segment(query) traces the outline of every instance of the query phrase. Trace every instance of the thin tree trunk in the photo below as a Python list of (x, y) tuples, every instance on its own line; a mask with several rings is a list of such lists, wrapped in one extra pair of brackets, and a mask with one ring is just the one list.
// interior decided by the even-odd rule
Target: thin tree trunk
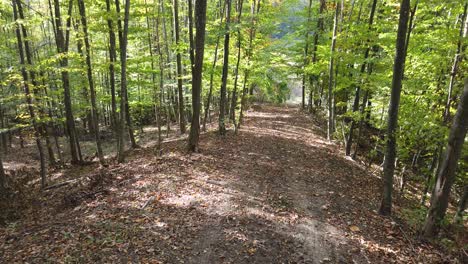
[(79, 13), (80, 13), (84, 36), (85, 50), (86, 54), (85, 55), (87, 67), (87, 75), (90, 92), (91, 106), (91, 122), (94, 134), (97, 152), (97, 156), (101, 165), (105, 165), (105, 162), (101, 145), (100, 137), (99, 122), (99, 115), (96, 100), (96, 92), (94, 87), (94, 83), (92, 70), (91, 57), (90, 53), (91, 51), (88, 32), (86, 14), (86, 10), (84, 0), (78, 0)]
[(467, 132), (468, 128), (468, 78), (466, 78), (464, 88), (450, 132), (443, 162), (439, 171), (436, 184), (435, 184), (431, 200), (431, 204), (423, 228), (423, 236), (426, 238), (433, 238), (439, 231), (441, 223), (445, 216), (449, 201), (451, 189), (456, 177), (456, 171), (458, 160), (460, 156)]
[[(356, 123), (353, 115), (353, 118), (351, 122), (350, 129), (348, 137), (346, 141), (346, 150), (345, 152), (348, 157), (351, 153), (351, 150), (353, 142), (353, 138), (355, 125)], [(353, 113), (357, 112), (359, 110), (360, 92), (361, 88), (359, 84), (356, 88), (355, 93), (355, 97), (353, 105)], [(377, 3), (377, 0), (373, 0), (372, 6), (371, 10), (368, 24), (369, 32), (371, 32)], [(368, 46), (365, 52), (364, 57), (364, 62), (361, 67), (361, 74), (365, 73), (366, 65), (367, 65), (366, 60), (368, 59), (370, 51), (370, 43), (368, 43)]]
[[(35, 139), (39, 154), (40, 158), (40, 164), (41, 186), (43, 189), (46, 185), (46, 169), (44, 153), (42, 143), (40, 138), (40, 134), (39, 127), (37, 123), (34, 108), (33, 96), (30, 91), (28, 74), (26, 68), (26, 63), (30, 66), (32, 66), (31, 54), (29, 44), (28, 38), (27, 31), (23, 24), (17, 23), (16, 28), (16, 35), (18, 47), (21, 69), (21, 73), (23, 78), (24, 84), (24, 92), (28, 106), (28, 109), (35, 133)], [(18, 22), (20, 19), (24, 21), (24, 17), (23, 13), (22, 4), (20, 0), (13, 0), (12, 3), (13, 6), (14, 20)], [(31, 81), (35, 83), (34, 77), (34, 73), (30, 72)], [(24, 59), (26, 54), (26, 60)]]
[[(260, 6), (261, 0), (258, 0), (258, 4), (254, 1), (252, 1), (251, 8), (251, 16), (250, 21), (251, 25), (249, 37), (249, 47), (246, 53), (247, 57), (246, 62), (248, 66), (250, 64), (250, 60), (252, 56), (253, 50), (253, 41), (255, 37), (256, 32), (256, 28), (254, 26), (256, 20), (256, 16), (258, 16), (260, 10)], [(244, 113), (247, 101), (247, 94), (253, 95), (253, 88), (249, 89), (247, 87), (248, 80), (249, 74), (249, 69), (245, 69), (244, 74), (243, 93), (241, 100), (241, 108), (239, 116), (239, 120), (236, 129), (236, 133), (240, 129), (240, 125), (242, 124)]]
[(440, 154), (442, 151), (442, 146), (438, 145), (434, 151), (432, 160), (426, 178), (425, 186), (423, 192), (422, 191), (421, 205), (425, 205), (427, 197), (427, 194), (430, 188), (432, 179), (434, 176), (436, 177), (438, 173), (438, 168), (439, 160), (441, 155)]
[(183, 135), (186, 131), (185, 117), (184, 96), (183, 91), (182, 68), (181, 54), (178, 46), (180, 42), (180, 35), (178, 5), (178, 0), (173, 0), (173, 10), (174, 14), (173, 15), (175, 36), (175, 40), (177, 48), (176, 53), (177, 80), (178, 95), (179, 109), (179, 121), (180, 131)]
[[(317, 28), (315, 33), (314, 34), (313, 48), (312, 57), (312, 62), (314, 65), (317, 61), (317, 52), (319, 37), (320, 34), (323, 30), (323, 19), (322, 15), (326, 7), (326, 1), (324, 0), (319, 0), (320, 2), (317, 24)], [(319, 98), (315, 101), (315, 106), (318, 107), (320, 106), (322, 95), (322, 91), (318, 91), (319, 95), (320, 94)], [(314, 74), (313, 79), (317, 85), (318, 86), (319, 81), (319, 77), (315, 75)], [(315, 90), (315, 87), (311, 88)]]
[(309, 0), (308, 9), (307, 9), (308, 14), (307, 21), (305, 38), (304, 57), (303, 62), (302, 91), (302, 104), (301, 104), (303, 111), (305, 108), (305, 103), (306, 87), (306, 83), (307, 75), (305, 72), (309, 62), (309, 27), (308, 29), (311, 19), (311, 14), (312, 0)]
[[(67, 133), (69, 137), (70, 150), (71, 154), (71, 160), (72, 164), (77, 164), (82, 162), (81, 151), (78, 138), (75, 127), (75, 123), (72, 108), (69, 73), (67, 68), (68, 66), (68, 62), (69, 34), (70, 30), (73, 1), (69, 0), (68, 7), (68, 11), (66, 23), (66, 29), (65, 36), (62, 26), (59, 0), (54, 0), (54, 9), (55, 17), (51, 16), (55, 21), (55, 30), (57, 50), (60, 55), (59, 58), (59, 62), (61, 69), (61, 76), (64, 93), (64, 100), (66, 123)], [(51, 8), (51, 4), (49, 3)]]
[(194, 65), (192, 73), (192, 101), (193, 115), (188, 142), (188, 147), (190, 151), (194, 152), (198, 152), (199, 139), (200, 129), (200, 111), (201, 107), (200, 103), (200, 99), (202, 87), (202, 76), (204, 52), (205, 31), (206, 25), (206, 18), (207, 0), (197, 0), (195, 10), (195, 21), (196, 27), (195, 50)]
[(450, 74), (450, 78), (448, 90), (447, 101), (445, 108), (444, 115), (444, 122), (449, 122), (450, 118), (450, 110), (452, 102), (453, 90), (454, 85), (456, 76), (458, 71), (458, 67), (463, 58), (462, 52), (464, 48), (462, 44), (462, 40), (467, 36), (468, 32), (468, 24), (467, 11), (468, 3), (466, 3), (464, 7), (464, 12), (462, 17), (460, 29), (459, 33), (459, 37), (457, 45), (457, 51), (456, 51), (453, 63)]
[[(238, 34), (237, 45), (238, 52), (237, 53), (237, 61), (236, 65), (235, 72), (234, 88), (232, 94), (230, 112), (230, 118), (232, 121), (234, 125), (236, 125), (235, 114), (235, 110), (237, 106), (238, 97), (237, 94), (238, 81), (239, 73), (239, 69), (241, 57), (241, 35), (240, 28), (238, 28), (237, 33)], [(243, 0), (238, 0), (238, 13), (237, 22), (240, 26), (242, 13), (243, 4)]]
[[(218, 58), (218, 54), (220, 37), (218, 35), (216, 42), (214, 57), (212, 67), (210, 73), (210, 81), (209, 90), (206, 103), (205, 108), (203, 123), (203, 131), (206, 131), (206, 123), (209, 116), (210, 110), (210, 106), (212, 98), (213, 86), (214, 73), (216, 66)], [(224, 7), (220, 7), (221, 11), (221, 24), (222, 24), (224, 16)]]
[[(459, 224), (461, 224), (463, 220), (463, 214), (467, 207), (468, 197), (468, 185), (465, 185), (463, 189), (463, 193), (462, 196), (459, 201), (458, 206), (454, 219), (454, 223)], [(0, 169), (1, 171), (1, 167)]]
[(227, 7), (226, 10), (226, 19), (225, 30), (226, 30), (224, 42), (224, 57), (222, 77), (222, 82), (220, 92), (219, 120), (219, 124), (218, 128), (220, 135), (225, 135), (226, 131), (225, 124), (226, 100), (227, 86), (228, 68), (229, 62), (229, 47), (230, 35), (229, 30), (230, 26), (231, 4), (231, 0), (226, 0)]
[[(118, 22), (119, 28), (119, 33), (121, 68), (121, 92), (120, 115), (119, 129), (118, 144), (118, 150), (117, 159), (119, 163), (123, 163), (125, 158), (124, 154), (124, 150), (125, 140), (124, 135), (126, 119), (126, 115), (129, 115), (127, 106), (126, 108), (127, 94), (127, 58), (127, 48), (128, 26), (129, 20), (130, 0), (125, 0), (123, 30), (122, 28), (120, 19)], [(116, 0), (116, 8), (118, 13), (120, 11), (119, 4), (118, 0)]]
[(388, 118), (385, 159), (383, 166), (383, 192), (381, 205), (378, 212), (383, 215), (390, 215), (392, 210), (392, 201), (393, 179), (395, 166), (396, 152), (396, 130), (398, 122), (398, 115), (404, 67), (406, 57), (405, 50), (405, 40), (408, 27), (408, 23), (410, 7), (410, 0), (402, 0), (400, 10), (400, 15), (397, 35), (395, 60), (393, 70), (392, 88), (388, 114)]
[(2, 157), (2, 153), (0, 151), (0, 196), (4, 193), (6, 185), (6, 176), (3, 163)]
[(189, 46), (190, 62), (191, 64), (190, 66), (192, 73), (194, 69), (194, 55), (194, 43), (193, 24), (193, 0), (187, 0), (188, 6), (188, 14), (189, 42)]
[(328, 113), (327, 134), (327, 138), (330, 142), (334, 129), (334, 113), (333, 86), (334, 82), (333, 78), (334, 72), (334, 53), (336, 45), (336, 41), (338, 24), (338, 18), (340, 10), (340, 5), (336, 2), (336, 7), (334, 19), (333, 33), (331, 47), (331, 52), (329, 66), (329, 70), (328, 93)]
[(111, 12), (111, 4), (110, 0), (106, 0), (106, 11), (109, 16), (107, 20), (108, 27), (109, 31), (109, 60), (110, 58), (109, 71), (110, 86), (111, 94), (111, 119), (115, 130), (117, 123), (117, 104), (116, 100), (115, 79), (115, 65), (117, 60), (116, 45), (116, 38), (113, 26), (113, 21), (110, 16)]

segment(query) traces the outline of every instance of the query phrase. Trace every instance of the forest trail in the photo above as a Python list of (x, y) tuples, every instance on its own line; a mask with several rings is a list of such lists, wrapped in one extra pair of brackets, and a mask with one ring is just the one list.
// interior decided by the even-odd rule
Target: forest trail
[(248, 111), (246, 120), (237, 136), (230, 132), (223, 138), (212, 131), (201, 136), (201, 153), (188, 155), (185, 149), (185, 140), (169, 140), (165, 143), (162, 156), (155, 156), (152, 147), (134, 150), (129, 155), (129, 160), (124, 165), (113, 165), (99, 173), (99, 168), (77, 169), (63, 175), (79, 175), (87, 181), (45, 192), (33, 202), (35, 206), (23, 222), (0, 230), (2, 263), (24, 262), (34, 263), (55, 262), (72, 262), (194, 263), (387, 263), (388, 258), (405, 264), (415, 251), (414, 246), (406, 241), (398, 224), (375, 214), (379, 181), (357, 163), (344, 157), (337, 145), (327, 142), (322, 131), (311, 118), (299, 112), (298, 108), (262, 106), (255, 111)]

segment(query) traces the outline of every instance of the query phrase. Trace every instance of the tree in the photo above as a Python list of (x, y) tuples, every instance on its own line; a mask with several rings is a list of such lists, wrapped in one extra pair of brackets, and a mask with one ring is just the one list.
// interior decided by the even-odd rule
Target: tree
[(238, 84), (239, 76), (239, 70), (241, 59), (241, 34), (240, 27), (243, 5), (243, 0), (239, 0), (237, 6), (238, 11), (237, 22), (238, 26), (237, 35), (237, 60), (235, 69), (234, 74), (234, 88), (232, 94), (231, 101), (230, 114), (230, 118), (235, 126), (236, 123), (235, 116), (235, 112), (237, 105), (238, 98), (237, 93)]
[(197, 0), (195, 10), (195, 14), (196, 34), (194, 46), (195, 52), (194, 61), (194, 65), (192, 73), (192, 102), (193, 116), (190, 130), (188, 147), (190, 151), (197, 152), (198, 148), (200, 129), (200, 114), (201, 104), (200, 100), (202, 87), (202, 73), (203, 69), (204, 47), (205, 37), (207, 0)]
[[(219, 34), (216, 39), (216, 43), (214, 52), (214, 56), (212, 65), (210, 73), (209, 90), (208, 95), (206, 100), (204, 116), (203, 123), (203, 130), (206, 131), (206, 123), (210, 113), (210, 107), (212, 98), (213, 90), (213, 85), (215, 69), (217, 64), (218, 59), (219, 43), (220, 39)], [(224, 15), (224, 4), (223, 7), (220, 7), (220, 15), (221, 23), (222, 23)]]
[(443, 220), (445, 216), (449, 201), (449, 198), (452, 186), (455, 180), (457, 164), (460, 157), (463, 145), (468, 129), (468, 78), (466, 78), (463, 92), (461, 96), (457, 111), (453, 121), (443, 161), (439, 171), (436, 184), (432, 193), (431, 204), (423, 228), (423, 236), (426, 238), (432, 238), (437, 235), (441, 226)]
[(116, 45), (116, 38), (114, 30), (113, 21), (111, 17), (111, 0), (106, 0), (106, 10), (108, 14), (107, 22), (109, 33), (109, 74), (111, 98), (111, 118), (114, 129), (117, 127), (117, 108), (115, 82), (115, 65), (117, 60)]
[(327, 139), (330, 140), (334, 131), (334, 103), (333, 86), (334, 66), (334, 53), (336, 45), (337, 32), (339, 15), (340, 10), (340, 6), (336, 1), (335, 3), (336, 7), (335, 12), (333, 30), (332, 41), (330, 49), (331, 51), (329, 66), (329, 70), (328, 93), (328, 112), (327, 135)]
[(305, 69), (307, 66), (309, 62), (309, 30), (307, 27), (309, 26), (311, 18), (312, 0), (309, 0), (309, 3), (307, 9), (307, 14), (308, 12), (307, 19), (307, 24), (305, 37), (304, 58), (303, 67), (302, 86), (302, 106), (301, 104), (302, 109), (305, 109), (306, 83), (307, 75), (305, 72)]
[(225, 31), (224, 48), (224, 57), (222, 77), (222, 82), (220, 92), (219, 115), (219, 123), (218, 128), (220, 135), (225, 135), (226, 131), (225, 124), (225, 115), (226, 109), (225, 111), (226, 104), (227, 82), (229, 62), (229, 51), (230, 31), (229, 33), (230, 27), (231, 5), (231, 0), (226, 0), (226, 6), (227, 4), (226, 13)]
[[(353, 135), (355, 126), (355, 122), (353, 119), (351, 122), (349, 134), (347, 139), (346, 140), (346, 148), (345, 152), (348, 157), (351, 153), (351, 149), (353, 140)], [(356, 88), (355, 92), (355, 96), (353, 106), (353, 112), (357, 112), (359, 108), (360, 94), (361, 88), (359, 84)], [(376, 11), (377, 0), (373, 0), (370, 15), (368, 24), (369, 30), (370, 31), (372, 30), (372, 26), (374, 19), (375, 9)], [(364, 54), (364, 62), (361, 66), (361, 74), (365, 74), (366, 64), (367, 66), (366, 60), (368, 59), (371, 47), (370, 48), (370, 44), (366, 49), (365, 53)]]
[(67, 69), (68, 65), (68, 54), (70, 34), (71, 19), (73, 6), (73, 1), (69, 0), (65, 34), (62, 25), (60, 6), (59, 0), (54, 0), (54, 9), (55, 17), (51, 16), (55, 22), (55, 38), (58, 54), (59, 52), (59, 62), (61, 69), (61, 76), (64, 93), (63, 102), (64, 100), (66, 122), (71, 154), (71, 160), (72, 164), (76, 164), (82, 162), (81, 152), (75, 126), (75, 121), (72, 109), (70, 82), (69, 73)]
[(34, 135), (40, 158), (40, 164), (41, 186), (43, 189), (46, 185), (46, 166), (43, 148), (40, 136), (39, 125), (37, 124), (36, 115), (34, 108), (33, 95), (30, 87), (29, 78), (31, 78), (31, 83), (34, 87), (36, 84), (34, 71), (31, 71), (28, 76), (27, 65), (32, 66), (32, 59), (29, 41), (27, 31), (23, 24), (19, 24), (19, 19), (24, 20), (24, 17), (22, 3), (18, 0), (13, 0), (12, 2), (15, 22), (17, 22), (16, 29), (17, 42), (20, 60), (22, 78), (23, 78), (24, 93), (28, 107), (30, 117), (34, 130)]
[[(125, 137), (124, 133), (126, 120), (129, 115), (128, 108), (126, 107), (127, 93), (127, 50), (128, 30), (129, 18), (130, 4), (130, 0), (125, 0), (124, 15), (124, 20), (123, 31), (120, 25), (120, 19), (118, 24), (119, 26), (119, 36), (120, 50), (121, 72), (121, 93), (120, 114), (118, 142), (118, 151), (117, 158), (120, 163), (124, 161), (124, 145)], [(119, 0), (116, 0), (116, 4), (117, 12), (119, 12)]]
[(403, 75), (406, 56), (405, 49), (405, 43), (409, 17), (410, 5), (410, 0), (402, 0), (401, 2), (399, 20), (396, 44), (396, 53), (394, 62), (392, 83), (391, 90), (391, 94), (388, 112), (388, 117), (386, 139), (386, 146), (385, 157), (383, 167), (383, 192), (381, 204), (378, 212), (383, 215), (391, 215), (392, 203), (393, 175), (394, 174), (396, 154), (396, 130), (398, 122), (398, 114)]
[(94, 132), (95, 142), (96, 144), (97, 156), (101, 165), (105, 165), (105, 162), (101, 145), (100, 136), (99, 121), (98, 110), (96, 100), (96, 92), (94, 86), (94, 84), (90, 50), (91, 50), (89, 40), (88, 30), (84, 0), (78, 0), (79, 11), (81, 18), (81, 23), (83, 28), (85, 48), (85, 53), (87, 68), (87, 77), (90, 91), (91, 107), (91, 124), (93, 127), (92, 131)]
[(185, 117), (184, 96), (183, 91), (182, 68), (182, 59), (179, 46), (180, 40), (179, 16), (178, 5), (178, 0), (173, 0), (173, 8), (174, 30), (176, 49), (176, 55), (177, 77), (178, 98), (179, 102), (179, 121), (180, 131), (183, 135), (186, 131)]

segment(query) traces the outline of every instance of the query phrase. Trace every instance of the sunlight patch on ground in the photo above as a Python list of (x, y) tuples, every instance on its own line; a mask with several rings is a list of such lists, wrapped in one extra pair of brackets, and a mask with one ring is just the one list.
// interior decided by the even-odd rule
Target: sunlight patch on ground
[(248, 126), (244, 126), (243, 129), (251, 132), (258, 136), (279, 137), (286, 139), (294, 140), (303, 142), (305, 136), (306, 141), (302, 143), (307, 143), (307, 145), (314, 147), (323, 148), (324, 146), (322, 145), (333, 145), (333, 143), (328, 142), (324, 141), (312, 136), (308, 135), (301, 134), (281, 131), (277, 130), (278, 129), (263, 128)]
[(292, 116), (288, 114), (271, 113), (267, 112), (248, 112), (248, 117), (255, 117), (265, 119), (270, 119), (287, 118), (292, 118)]

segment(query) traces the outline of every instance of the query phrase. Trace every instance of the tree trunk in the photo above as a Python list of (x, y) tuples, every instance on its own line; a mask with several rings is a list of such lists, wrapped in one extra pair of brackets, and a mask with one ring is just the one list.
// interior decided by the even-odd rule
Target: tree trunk
[(388, 114), (388, 119), (386, 141), (386, 147), (385, 158), (383, 166), (383, 192), (382, 201), (380, 206), (379, 213), (383, 215), (391, 215), (392, 203), (393, 177), (395, 167), (396, 151), (396, 130), (398, 122), (398, 115), (404, 67), (406, 57), (405, 50), (405, 41), (407, 30), (410, 7), (410, 0), (402, 0), (400, 10), (400, 14), (396, 44), (396, 52), (393, 70), (392, 88)]
[(91, 124), (93, 129), (95, 140), (97, 152), (97, 156), (101, 165), (105, 165), (105, 162), (101, 145), (100, 137), (99, 122), (99, 115), (96, 100), (96, 92), (94, 87), (94, 83), (92, 70), (91, 57), (91, 51), (88, 32), (86, 14), (86, 10), (84, 0), (78, 0), (79, 13), (80, 13), (84, 36), (85, 50), (86, 54), (85, 55), (87, 67), (87, 75), (89, 86), (90, 91), (91, 109)]
[(334, 113), (333, 86), (334, 82), (333, 78), (334, 72), (334, 53), (336, 45), (336, 41), (338, 24), (338, 18), (340, 10), (340, 5), (336, 2), (336, 7), (334, 19), (333, 33), (331, 47), (331, 52), (329, 66), (329, 70), (328, 93), (328, 113), (327, 134), (327, 138), (330, 142), (334, 129)]
[(431, 204), (423, 228), (423, 236), (426, 238), (431, 238), (437, 235), (441, 226), (441, 223), (445, 216), (449, 201), (451, 189), (456, 177), (456, 170), (459, 157), (460, 157), (463, 145), (468, 128), (468, 78), (466, 78), (464, 88), (450, 132), (443, 162), (439, 171), (437, 179), (431, 199)]
[(4, 169), (2, 157), (2, 153), (0, 153), (0, 196), (4, 193), (5, 189), (6, 177)]
[(194, 43), (193, 24), (193, 0), (187, 0), (188, 6), (188, 21), (189, 41), (189, 45), (190, 63), (190, 67), (192, 73), (194, 69), (195, 60), (194, 49)]
[[(258, 16), (260, 9), (260, 0), (258, 0), (258, 4), (253, 0), (251, 6), (251, 11), (250, 15), (251, 15), (250, 21), (251, 25), (249, 37), (249, 47), (246, 53), (247, 57), (246, 62), (249, 66), (253, 50), (253, 41), (255, 37), (256, 32), (256, 28), (254, 27), (255, 21), (255, 17)], [(242, 123), (243, 119), (244, 112), (247, 102), (246, 98), (248, 94), (253, 96), (253, 88), (249, 89), (248, 90), (247, 85), (249, 74), (249, 69), (245, 69), (244, 74), (243, 93), (241, 100), (241, 107), (238, 124), (236, 126), (236, 133)]]
[(226, 100), (227, 86), (228, 68), (229, 62), (229, 47), (230, 35), (229, 30), (230, 26), (231, 4), (231, 0), (226, 0), (226, 6), (227, 4), (226, 13), (226, 19), (225, 30), (226, 30), (224, 42), (224, 57), (222, 77), (222, 82), (220, 92), (219, 120), (219, 131), (220, 135), (225, 135), (226, 131), (225, 124)]
[[(214, 57), (212, 66), (210, 74), (210, 83), (209, 90), (206, 103), (205, 108), (203, 123), (203, 131), (206, 131), (206, 123), (209, 116), (210, 110), (210, 106), (212, 98), (214, 74), (218, 58), (218, 54), (220, 37), (218, 35), (216, 42)], [(223, 22), (224, 14), (224, 7), (220, 7), (221, 13), (220, 17), (221, 21), (221, 23)]]
[(106, 11), (109, 16), (107, 20), (108, 27), (109, 31), (109, 60), (110, 58), (109, 71), (110, 86), (111, 94), (111, 120), (115, 130), (117, 123), (117, 105), (116, 101), (115, 78), (115, 65), (117, 60), (116, 45), (116, 38), (113, 26), (113, 21), (110, 16), (111, 12), (111, 4), (110, 0), (106, 0)]
[(301, 104), (303, 111), (305, 108), (305, 102), (306, 88), (306, 84), (307, 74), (305, 73), (305, 69), (308, 65), (309, 59), (309, 29), (308, 29), (311, 19), (311, 14), (312, 0), (309, 0), (308, 8), (307, 10), (308, 14), (307, 21), (305, 39), (304, 55), (303, 64), (302, 88), (302, 104)]
[[(239, 69), (241, 57), (241, 33), (239, 28), (238, 27), (237, 33), (238, 37), (237, 42), (237, 50), (238, 48), (237, 57), (237, 61), (236, 65), (235, 72), (234, 88), (232, 94), (230, 112), (230, 118), (234, 125), (236, 124), (235, 115), (235, 110), (237, 106), (238, 97), (237, 94), (238, 81), (239, 73)], [(239, 26), (241, 22), (242, 11), (243, 5), (243, 0), (239, 0), (238, 5), (238, 13), (237, 22)]]
[(59, 0), (54, 0), (55, 26), (56, 44), (58, 53), (63, 55), (59, 57), (59, 62), (61, 69), (61, 76), (64, 93), (64, 100), (66, 124), (67, 133), (69, 137), (70, 150), (71, 154), (71, 160), (72, 164), (76, 164), (82, 162), (81, 152), (78, 137), (76, 133), (75, 124), (72, 108), (69, 74), (67, 67), (68, 67), (68, 56), (69, 40), (69, 36), (73, 3), (72, 0), (69, 0), (68, 13), (66, 23), (66, 30), (65, 37), (62, 27), (60, 7)]
[(463, 220), (463, 214), (467, 207), (468, 195), (468, 185), (465, 185), (463, 189), (463, 192), (462, 196), (459, 201), (457, 211), (454, 218), (454, 223), (459, 224), (461, 224)]
[[(16, 29), (16, 35), (18, 47), (21, 69), (21, 73), (23, 78), (24, 84), (24, 92), (26, 99), (31, 120), (33, 125), (36, 144), (37, 146), (40, 158), (40, 164), (41, 186), (43, 189), (46, 185), (46, 169), (44, 153), (42, 143), (40, 138), (40, 134), (39, 127), (37, 123), (34, 108), (33, 96), (30, 91), (28, 74), (26, 68), (26, 61), (27, 61), (28, 66), (32, 66), (31, 52), (30, 50), (28, 38), (27, 31), (23, 24), (17, 23)], [(24, 21), (24, 16), (21, 1), (17, 0), (13, 0), (12, 3), (13, 7), (14, 19), (16, 22), (20, 19)], [(34, 73), (30, 72), (31, 81), (35, 83), (34, 77)], [(25, 59), (26, 54), (26, 60)]]
[[(356, 121), (354, 119), (354, 115), (353, 118), (351, 122), (350, 129), (348, 137), (346, 141), (346, 148), (345, 152), (348, 157), (351, 153), (351, 150), (353, 142), (354, 129), (356, 125)], [(355, 97), (353, 105), (353, 113), (356, 113), (359, 109), (360, 94), (361, 88), (359, 84), (356, 88), (355, 93)], [(369, 32), (371, 32), (377, 3), (377, 0), (373, 0), (372, 6), (371, 10), (368, 24)], [(368, 43), (368, 46), (365, 52), (364, 57), (364, 62), (361, 67), (361, 74), (365, 73), (366, 65), (367, 65), (366, 61), (368, 58), (370, 51), (370, 43)]]
[[(319, 36), (320, 34), (323, 30), (323, 19), (322, 15), (325, 9), (326, 5), (326, 1), (324, 0), (319, 0), (320, 3), (317, 24), (317, 28), (315, 33), (314, 34), (313, 48), (312, 55), (312, 62), (314, 65), (317, 61), (317, 52)], [(316, 107), (320, 106), (321, 96), (322, 95), (320, 95), (319, 99), (315, 100), (315, 103), (314, 103)], [(318, 85), (318, 76), (314, 75), (313, 79)], [(314, 89), (316, 88), (311, 88)]]
[(206, 25), (206, 18), (207, 0), (197, 0), (195, 10), (195, 21), (196, 27), (195, 50), (194, 65), (192, 73), (192, 103), (193, 115), (188, 142), (188, 147), (190, 151), (194, 152), (198, 152), (198, 148), (200, 129), (200, 99), (202, 87), (202, 76), (204, 52), (205, 31)]
[[(124, 21), (123, 30), (122, 28), (120, 19), (118, 22), (119, 28), (119, 33), (121, 68), (121, 92), (120, 115), (119, 127), (118, 146), (118, 150), (117, 159), (119, 163), (123, 163), (125, 158), (124, 153), (125, 136), (124, 135), (126, 119), (126, 115), (129, 115), (128, 110), (126, 106), (127, 96), (127, 74), (126, 70), (127, 62), (127, 46), (128, 28), (129, 18), (130, 0), (125, 0), (124, 15)], [(116, 0), (116, 9), (118, 13), (120, 11), (119, 4), (119, 0)]]
[(450, 118), (450, 110), (452, 102), (452, 96), (455, 79), (458, 71), (458, 66), (463, 58), (463, 53), (464, 48), (462, 44), (462, 40), (467, 36), (468, 32), (468, 24), (467, 11), (468, 3), (466, 3), (464, 7), (464, 12), (462, 16), (461, 24), (459, 33), (459, 37), (457, 45), (457, 50), (454, 59), (450, 74), (450, 78), (448, 90), (447, 100), (444, 113), (444, 122), (449, 122)]
[(180, 41), (180, 35), (178, 7), (178, 0), (173, 0), (173, 10), (174, 16), (173, 14), (175, 36), (175, 40), (177, 48), (176, 53), (177, 80), (178, 95), (179, 109), (179, 119), (180, 131), (183, 135), (186, 131), (185, 117), (184, 96), (183, 91), (182, 68), (181, 54), (178, 46)]

